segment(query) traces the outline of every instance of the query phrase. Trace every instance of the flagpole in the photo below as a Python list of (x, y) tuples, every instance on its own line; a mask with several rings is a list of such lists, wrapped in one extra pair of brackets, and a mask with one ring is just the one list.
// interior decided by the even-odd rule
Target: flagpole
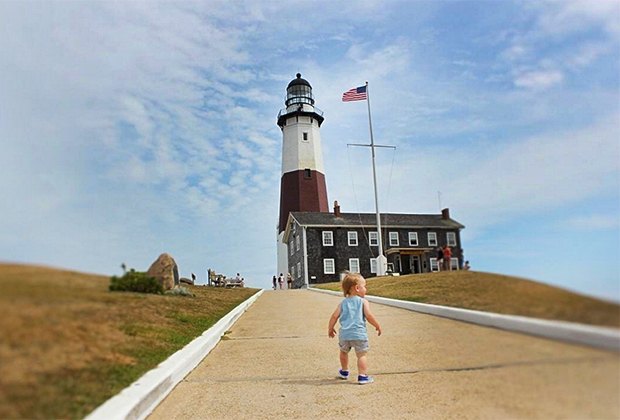
[(387, 261), (383, 253), (383, 248), (381, 226), (378, 198), (377, 181), (376, 177), (375, 156), (375, 148), (372, 128), (370, 104), (369, 85), (366, 80), (366, 91), (370, 137), (370, 142), (372, 157), (372, 164), (373, 176), (374, 190), (376, 213), (378, 240), (377, 272), (377, 276), (382, 276), (386, 274)]

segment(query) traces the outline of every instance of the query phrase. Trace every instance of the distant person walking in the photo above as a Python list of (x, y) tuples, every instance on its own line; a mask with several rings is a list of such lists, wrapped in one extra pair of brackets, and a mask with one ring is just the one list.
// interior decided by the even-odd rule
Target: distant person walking
[(278, 278), (279, 289), (283, 289), (283, 275), (281, 272)]
[(463, 266), (463, 270), (467, 271), (470, 270), (470, 266), (469, 261), (465, 261), (464, 265)]
[(443, 258), (444, 264), (443, 262), (444, 270), (447, 271), (451, 271), (451, 260), (452, 252), (449, 246), (447, 245), (446, 244), (443, 250)]
[(330, 318), (328, 328), (328, 335), (331, 339), (336, 336), (335, 324), (340, 319), (339, 344), (339, 356), (341, 367), (339, 371), (339, 377), (346, 380), (349, 376), (348, 355), (350, 350), (354, 347), (357, 358), (358, 380), (359, 385), (373, 383), (373, 378), (367, 373), (367, 353), (369, 349), (368, 336), (366, 326), (366, 320), (375, 327), (379, 337), (382, 332), (380, 325), (370, 309), (370, 304), (364, 297), (366, 293), (366, 280), (358, 273), (347, 273), (342, 281), (342, 289), (345, 297), (337, 307)]
[(288, 289), (292, 289), (292, 277), (290, 273), (288, 273), (287, 276), (287, 287)]
[(441, 247), (438, 247), (436, 252), (437, 266), (437, 271), (441, 271), (443, 263), (443, 260), (444, 256), (443, 251)]
[(272, 280), (273, 286), (273, 290), (276, 290), (277, 286), (277, 279), (276, 275), (274, 275)]

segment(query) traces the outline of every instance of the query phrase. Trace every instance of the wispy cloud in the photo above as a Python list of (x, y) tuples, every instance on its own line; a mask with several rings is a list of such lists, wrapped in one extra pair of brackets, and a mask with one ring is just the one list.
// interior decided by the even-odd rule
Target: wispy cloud
[(620, 216), (616, 215), (600, 214), (595, 214), (591, 215), (579, 216), (572, 217), (566, 221), (566, 225), (573, 229), (584, 230), (617, 230), (620, 226)]
[(522, 73), (517, 76), (514, 81), (515, 86), (536, 89), (546, 89), (561, 84), (564, 79), (563, 73), (557, 70), (549, 70), (545, 71), (531, 71)]
[(277, 2), (215, 1), (166, 3), (0, 2), (0, 44), (3, 54), (0, 76), (0, 138), (2, 142), (0, 189), (7, 200), (0, 201), (0, 259), (32, 260), (96, 271), (112, 271), (121, 261), (142, 268), (163, 251), (172, 252), (188, 270), (214, 268), (268, 279), (275, 262), (275, 229), (279, 193), (281, 133), (274, 122), (288, 83), (298, 70), (312, 83), (318, 106), (326, 112), (322, 132), (329, 199), (339, 199), (344, 210), (373, 211), (372, 195), (364, 193), (371, 181), (368, 149), (348, 149), (346, 143), (364, 143), (368, 138), (366, 103), (341, 103), (341, 92), (370, 81), (375, 142), (398, 146), (396, 153), (383, 149), (378, 155), (382, 200), (386, 212), (437, 212), (437, 190), (456, 218), (491, 242), (500, 240), (491, 233), (494, 225), (557, 207), (574, 226), (606, 226), (605, 211), (588, 207), (575, 214), (570, 207), (602, 195), (614, 197), (618, 188), (618, 66), (618, 2), (499, 2), (485, 16), (458, 9), (464, 19), (453, 22), (454, 2), (320, 2), (297, 1), (284, 8)]

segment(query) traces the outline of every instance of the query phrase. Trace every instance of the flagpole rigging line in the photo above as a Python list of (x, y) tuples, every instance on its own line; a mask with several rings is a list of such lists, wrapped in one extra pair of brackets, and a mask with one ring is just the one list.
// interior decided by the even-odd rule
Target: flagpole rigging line
[[(355, 188), (355, 183), (352, 169), (351, 164), (351, 158), (350, 154), (349, 147), (347, 147), (347, 151), (349, 174), (350, 176), (355, 203), (355, 207), (358, 217), (359, 224), (362, 231), (364, 240), (368, 247), (371, 256), (375, 259), (374, 252), (370, 245), (368, 237), (366, 234), (366, 229), (361, 217), (361, 214)], [(368, 146), (366, 145), (358, 145), (356, 146)], [(346, 145), (351, 147), (351, 144)]]

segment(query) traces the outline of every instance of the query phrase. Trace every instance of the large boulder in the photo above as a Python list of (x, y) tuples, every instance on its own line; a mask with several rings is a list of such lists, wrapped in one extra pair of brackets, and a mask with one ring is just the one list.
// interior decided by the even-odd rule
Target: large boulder
[(155, 278), (163, 287), (164, 291), (172, 289), (174, 286), (179, 284), (179, 280), (178, 267), (173, 257), (166, 253), (162, 253), (157, 259), (149, 268), (147, 272), (147, 276)]

